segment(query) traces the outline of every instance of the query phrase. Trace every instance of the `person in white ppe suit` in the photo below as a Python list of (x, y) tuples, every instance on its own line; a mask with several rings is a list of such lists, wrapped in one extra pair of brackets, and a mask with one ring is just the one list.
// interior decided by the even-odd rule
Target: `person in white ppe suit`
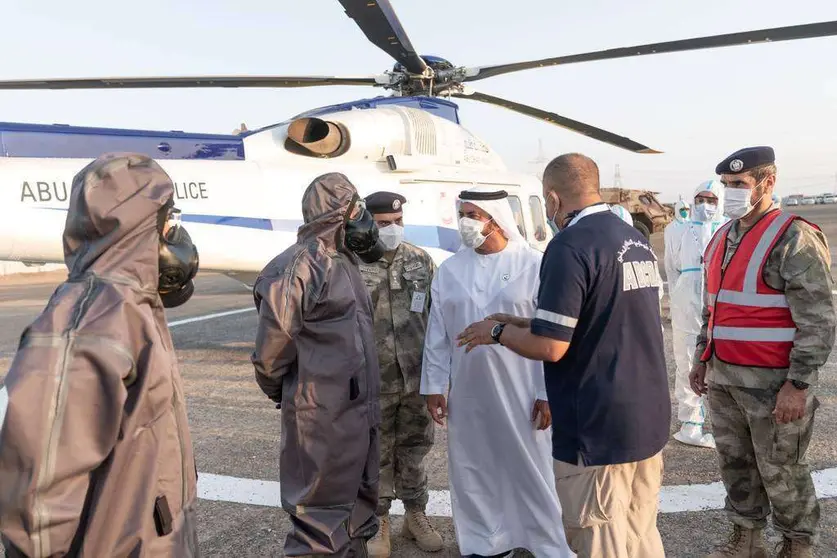
[[(676, 203), (674, 207), (674, 219), (664, 230), (664, 245), (666, 250), (673, 246), (679, 246), (680, 239), (680, 235), (684, 232), (686, 223), (689, 219), (690, 207), (688, 203), (681, 198)], [(669, 295), (674, 285), (671, 277), (666, 270), (666, 280), (668, 285)], [(663, 288), (659, 290), (660, 303), (660, 310), (662, 316), (662, 310)], [(666, 258), (664, 256), (663, 261), (663, 266), (665, 267)]]
[(681, 199), (675, 205), (675, 213), (674, 217), (676, 223), (684, 223), (689, 220), (690, 214), (691, 209), (689, 204), (685, 201)]
[(623, 206), (618, 204), (610, 204), (609, 207), (612, 212), (618, 216), (625, 222), (633, 227), (633, 219), (631, 215), (627, 209)]
[(525, 359), (497, 345), (467, 354), (465, 347), (457, 347), (456, 335), (469, 325), (497, 313), (530, 316), (535, 314), (542, 254), (529, 246), (518, 230), (505, 191), (476, 188), (459, 194), (459, 227), (463, 248), (441, 264), (431, 284), (432, 303), (425, 341), (420, 392), (425, 396), (433, 420), (443, 426), (447, 418), (450, 491), (454, 525), (460, 553), (467, 557), (503, 556), (521, 547), (539, 557), (561, 558), (572, 555), (565, 540), (560, 504), (556, 493), (551, 446), (551, 416), (547, 400), (542, 362)]
[(723, 186), (719, 181), (711, 180), (701, 183), (696, 189), (690, 219), (669, 226), (666, 230), (664, 263), (669, 284), (674, 353), (676, 366), (675, 395), (678, 402), (678, 419), (681, 423), (681, 428), (673, 437), (682, 443), (700, 447), (715, 448), (714, 436), (703, 432), (706, 413), (704, 398), (696, 395), (690, 387), (688, 377), (690, 372), (698, 334), (701, 328), (703, 299), (703, 253), (715, 233), (724, 222), (722, 200)]

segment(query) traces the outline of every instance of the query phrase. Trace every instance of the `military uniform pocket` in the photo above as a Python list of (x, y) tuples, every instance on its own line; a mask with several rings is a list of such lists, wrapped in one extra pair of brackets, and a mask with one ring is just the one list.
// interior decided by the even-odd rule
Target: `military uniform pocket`
[(402, 272), (402, 276), (406, 284), (408, 289), (420, 292), (424, 292), (428, 287), (430, 279), (428, 270), (423, 267)]
[(819, 406), (819, 400), (813, 396), (807, 405), (805, 416), (790, 423), (780, 424), (773, 420), (773, 441), (771, 449), (771, 459), (774, 463), (783, 464), (799, 464), (804, 463), (804, 457), (807, 451), (812, 435), (814, 418), (816, 411)]

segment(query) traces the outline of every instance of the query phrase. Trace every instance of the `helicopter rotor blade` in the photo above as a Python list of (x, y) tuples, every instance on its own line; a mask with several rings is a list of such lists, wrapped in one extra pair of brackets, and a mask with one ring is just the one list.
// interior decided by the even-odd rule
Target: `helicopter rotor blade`
[(453, 96), (477, 101), (502, 107), (570, 130), (623, 149), (642, 154), (656, 154), (661, 153), (626, 137), (620, 136), (602, 129), (553, 113), (505, 99), (479, 92), (467, 92), (463, 93), (453, 93)]
[(339, 0), (349, 17), (355, 21), (367, 38), (371, 42), (401, 64), (411, 73), (421, 75), (427, 67), (425, 61), (418, 55), (400, 22), (389, 0)]
[(134, 89), (157, 88), (238, 88), (242, 87), (253, 88), (259, 87), (268, 88), (292, 88), (337, 85), (356, 85), (367, 86), (384, 85), (389, 79), (385, 76), (336, 77), (332, 76), (198, 76), (194, 77), (132, 77), (67, 79), (23, 80), (0, 81), (0, 90), (76, 89), (114, 89), (129, 88)]
[(679, 52), (751, 44), (763, 42), (775, 42), (832, 36), (837, 35), (837, 21), (825, 22), (734, 33), (627, 47), (515, 63), (467, 68), (465, 81), (473, 81), (508, 73), (543, 67), (646, 55)]

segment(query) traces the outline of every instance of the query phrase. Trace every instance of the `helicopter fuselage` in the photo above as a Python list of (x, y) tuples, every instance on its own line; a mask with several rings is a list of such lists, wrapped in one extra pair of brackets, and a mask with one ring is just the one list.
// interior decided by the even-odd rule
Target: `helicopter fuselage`
[[(459, 248), (456, 201), (459, 191), (478, 185), (493, 185), (508, 192), (519, 227), (534, 248), (544, 249), (551, 236), (546, 223), (540, 182), (533, 176), (508, 171), (501, 158), (482, 141), (458, 124), (455, 104), (438, 99), (400, 97), (375, 99), (311, 111), (283, 123), (238, 135), (221, 135), (73, 127), (69, 126), (0, 123), (0, 255), (0, 260), (46, 263), (63, 263), (62, 235), (73, 176), (93, 159), (105, 152), (126, 151), (139, 152), (154, 157), (173, 179), (177, 207), (183, 211), (183, 221), (200, 250), (202, 269), (225, 272), (247, 283), (271, 259), (295, 241), (297, 228), (302, 224), (301, 200), (304, 190), (318, 176), (328, 172), (344, 172), (363, 196), (382, 189), (403, 194), (409, 201), (404, 205), (405, 239), (428, 250), (439, 263)], [(304, 120), (333, 123), (345, 134), (339, 154), (314, 153), (288, 136), (292, 123)]]

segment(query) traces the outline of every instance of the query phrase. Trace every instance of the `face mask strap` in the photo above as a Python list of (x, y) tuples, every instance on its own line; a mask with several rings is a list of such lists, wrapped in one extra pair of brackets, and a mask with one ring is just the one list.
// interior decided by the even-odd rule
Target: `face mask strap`
[(166, 224), (171, 218), (172, 213), (175, 212), (180, 213), (180, 211), (174, 208), (174, 199), (170, 198), (159, 210), (157, 214), (157, 229), (159, 234), (162, 235)]
[[(764, 178), (755, 185), (751, 192), (755, 192), (758, 187), (762, 184), (766, 182), (767, 178), (769, 178), (769, 176)], [(755, 203), (752, 204), (753, 206), (754, 207), (760, 203), (766, 195), (766, 191), (765, 190)]]

